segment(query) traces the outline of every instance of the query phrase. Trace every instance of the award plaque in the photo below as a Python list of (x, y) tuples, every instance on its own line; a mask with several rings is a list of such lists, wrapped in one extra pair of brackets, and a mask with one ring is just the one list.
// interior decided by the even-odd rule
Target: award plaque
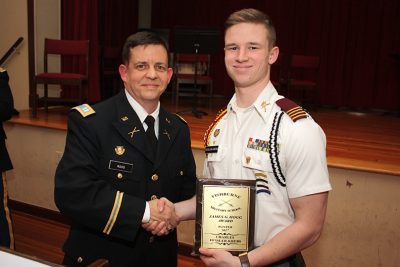
[(228, 251), (235, 255), (251, 250), (253, 247), (255, 200), (255, 180), (218, 179), (204, 178), (197, 179), (196, 212), (195, 239), (194, 253), (199, 254), (199, 248), (202, 247), (219, 249), (223, 249)]

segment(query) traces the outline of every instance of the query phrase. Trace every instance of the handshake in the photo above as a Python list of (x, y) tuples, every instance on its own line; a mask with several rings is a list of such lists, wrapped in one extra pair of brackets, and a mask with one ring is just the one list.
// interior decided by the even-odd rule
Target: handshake
[(180, 222), (179, 217), (176, 213), (174, 204), (165, 198), (155, 199), (148, 202), (150, 207), (150, 222), (142, 224), (143, 228), (148, 231), (152, 232), (153, 235), (157, 235), (159, 236), (166, 235), (173, 231)]

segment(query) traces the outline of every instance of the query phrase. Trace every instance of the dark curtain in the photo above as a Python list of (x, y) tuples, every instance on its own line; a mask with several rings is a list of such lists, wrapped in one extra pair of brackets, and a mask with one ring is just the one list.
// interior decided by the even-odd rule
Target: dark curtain
[[(172, 29), (177, 25), (204, 27), (216, 27), (220, 29), (223, 37), (223, 24), (228, 15), (232, 12), (245, 7), (252, 7), (260, 9), (270, 15), (277, 30), (278, 42), (281, 52), (287, 57), (294, 54), (317, 55), (321, 57), (320, 78), (320, 104), (339, 107), (379, 109), (392, 110), (398, 109), (400, 105), (400, 89), (399, 66), (393, 57), (394, 53), (400, 53), (400, 1), (394, 0), (356, 0), (352, 1), (346, 0), (325, 1), (315, 0), (263, 0), (244, 1), (234, 0), (212, 0), (194, 1), (178, 0), (172, 1), (152, 0), (152, 26), (156, 28), (168, 28)], [(218, 54), (212, 56), (212, 73), (214, 78), (215, 92), (228, 96), (233, 95), (233, 85), (226, 73), (223, 62), (223, 44), (221, 40), (221, 48)]]
[(99, 29), (101, 41), (104, 46), (121, 47), (129, 35), (134, 33), (137, 29), (138, 22), (138, 0), (101, 0), (101, 13), (100, 11), (101, 17), (100, 29)]
[[(81, 40), (88, 39), (90, 43), (89, 74), (88, 101), (92, 103), (100, 101), (99, 78), (99, 74), (97, 66), (99, 65), (99, 60), (98, 56), (99, 48), (99, 23), (98, 0), (64, 0), (62, 3), (62, 39), (72, 39)], [(70, 62), (63, 61), (62, 66), (63, 71), (74, 70), (79, 70), (84, 73), (84, 65), (78, 62), (74, 64)], [(77, 91), (70, 88), (63, 88), (61, 95), (64, 97), (77, 97)]]
[[(101, 51), (104, 46), (113, 46), (122, 47), (126, 37), (136, 31), (138, 17), (137, 13), (138, 7), (138, 0), (120, 0), (116, 1), (110, 0), (62, 0), (62, 38), (67, 39), (88, 39), (90, 43), (89, 76), (88, 101), (94, 103), (101, 100), (100, 80), (101, 70)], [(76, 63), (74, 67), (72, 62), (63, 62), (63, 71), (81, 69), (83, 71), (83, 64)], [(63, 88), (62, 95), (64, 97), (75, 96), (76, 92), (73, 89)]]

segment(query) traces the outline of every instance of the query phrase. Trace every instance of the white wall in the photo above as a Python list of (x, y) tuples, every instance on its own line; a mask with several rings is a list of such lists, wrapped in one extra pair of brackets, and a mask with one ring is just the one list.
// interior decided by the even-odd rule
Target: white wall
[[(24, 41), (17, 51), (4, 66), (8, 71), (10, 78), (10, 86), (12, 89), (16, 110), (29, 109), (29, 75), (28, 52), (28, 15), (27, 4), (28, 0), (2, 0), (0, 6), (0, 55), (3, 55), (19, 37), (23, 37)], [(34, 3), (34, 9), (36, 14), (35, 19), (35, 41), (36, 55), (35, 66), (37, 71), (43, 71), (43, 49), (44, 37), (60, 38), (60, 0), (36, 0)], [(60, 94), (58, 87), (51, 87), (49, 92), (51, 96)], [(51, 68), (55, 69), (59, 68), (59, 60), (54, 58), (51, 64)], [(38, 90), (39, 95), (43, 95), (42, 89)]]
[(27, 0), (1, 0), (0, 9), (0, 56), (2, 57), (20, 36), (24, 38), (23, 43), (17, 51), (6, 63), (3, 67), (7, 69), (10, 77), (10, 86), (12, 89), (16, 109), (27, 109), (29, 105), (28, 101), (29, 91), (28, 47), (27, 8)]
[[(44, 62), (43, 58), (44, 44), (44, 38), (61, 39), (61, 0), (37, 0), (34, 2), (35, 22), (35, 70), (35, 74), (43, 72), (43, 66)], [(61, 68), (60, 57), (55, 55), (50, 55), (48, 62), (48, 71), (53, 72), (59, 72)], [(59, 97), (61, 89), (59, 85), (49, 85), (49, 97)], [(43, 95), (43, 85), (38, 85), (38, 91), (39, 97)]]

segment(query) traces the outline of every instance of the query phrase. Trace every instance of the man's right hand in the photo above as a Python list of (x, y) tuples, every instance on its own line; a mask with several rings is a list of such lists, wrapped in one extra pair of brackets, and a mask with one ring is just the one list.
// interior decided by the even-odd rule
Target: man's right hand
[(162, 199), (157, 199), (149, 201), (150, 211), (150, 222), (142, 226), (147, 230), (150, 231), (154, 234), (159, 235), (165, 235), (172, 231), (177, 226), (179, 222), (175, 210), (174, 204), (165, 198), (160, 198)]

